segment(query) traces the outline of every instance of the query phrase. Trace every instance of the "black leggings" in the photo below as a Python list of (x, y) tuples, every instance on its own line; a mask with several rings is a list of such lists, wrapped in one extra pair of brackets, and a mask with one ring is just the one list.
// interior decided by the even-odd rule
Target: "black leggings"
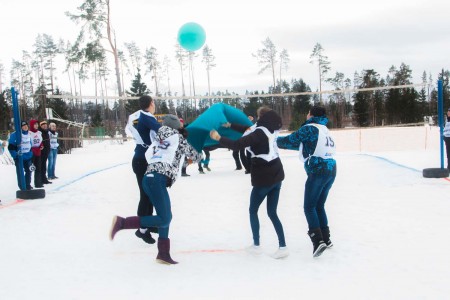
[(137, 215), (141, 217), (146, 216), (151, 216), (153, 213), (153, 205), (148, 196), (145, 192), (142, 186), (142, 182), (148, 166), (147, 161), (144, 159), (133, 158), (132, 163), (132, 167), (133, 171), (136, 175), (137, 180), (140, 192), (140, 198), (137, 213)]

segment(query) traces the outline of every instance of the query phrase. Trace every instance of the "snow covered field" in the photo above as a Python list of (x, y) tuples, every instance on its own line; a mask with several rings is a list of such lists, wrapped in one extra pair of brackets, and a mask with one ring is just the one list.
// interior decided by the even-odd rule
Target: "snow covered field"
[(338, 148), (338, 175), (327, 202), (332, 241), (335, 246), (316, 259), (312, 259), (312, 246), (307, 234), (307, 225), (302, 208), (305, 174), (297, 152), (281, 150), (286, 177), (282, 187), (278, 212), (284, 227), (287, 244), (291, 253), (286, 259), (276, 260), (269, 255), (277, 249), (277, 239), (263, 204), (260, 209), (262, 256), (252, 256), (241, 250), (252, 243), (248, 212), (251, 178), (242, 171), (236, 171), (230, 150), (220, 149), (211, 152), (211, 172), (200, 176), (195, 165), (188, 167), (189, 177), (181, 177), (169, 191), (172, 199), (173, 219), (171, 227), (172, 257), (181, 263), (170, 266), (155, 263), (156, 245), (149, 245), (135, 237), (134, 231), (120, 231), (112, 243), (107, 237), (112, 218), (115, 214), (126, 216), (136, 214), (138, 199), (138, 187), (130, 165), (134, 146), (131, 141), (122, 145), (112, 142), (94, 143), (73, 151), (71, 155), (58, 155), (56, 175), (61, 178), (46, 186), (46, 199), (17, 202), (15, 196), (17, 186), (14, 166), (0, 165), (0, 264), (0, 299), (328, 299), (449, 299), (450, 257), (447, 253), (450, 222), (450, 180), (422, 178), (421, 169), (440, 167), (438, 130), (434, 127), (415, 127), (333, 131)]

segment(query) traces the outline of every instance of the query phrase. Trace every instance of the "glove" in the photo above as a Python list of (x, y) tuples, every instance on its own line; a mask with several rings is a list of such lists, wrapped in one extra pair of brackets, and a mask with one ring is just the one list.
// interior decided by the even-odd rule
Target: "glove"
[(222, 127), (229, 128), (231, 127), (231, 123), (228, 122), (226, 123), (221, 124)]
[(210, 137), (214, 140), (219, 141), (221, 137), (216, 130), (211, 130), (210, 133)]
[(189, 137), (188, 136), (188, 131), (184, 128), (179, 128), (178, 130), (181, 135), (185, 138)]

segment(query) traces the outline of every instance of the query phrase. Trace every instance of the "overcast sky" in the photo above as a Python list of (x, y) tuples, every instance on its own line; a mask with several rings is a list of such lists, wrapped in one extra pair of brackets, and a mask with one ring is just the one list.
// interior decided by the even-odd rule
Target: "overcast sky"
[[(316, 42), (321, 44), (331, 64), (330, 77), (337, 71), (352, 79), (355, 71), (360, 72), (364, 69), (375, 69), (384, 79), (391, 65), (399, 67), (402, 62), (410, 66), (413, 71), (413, 83), (420, 83), (423, 71), (432, 74), (434, 81), (442, 68), (449, 69), (450, 41), (450, 2), (443, 0), (382, 0), (376, 1), (354, 0), (335, 1), (331, 0), (313, 1), (278, 0), (274, 1), (261, 0), (257, 1), (230, 0), (224, 1), (191, 0), (187, 1), (175, 0), (154, 1), (142, 0), (112, 1), (112, 20), (116, 33), (118, 46), (123, 48), (124, 42), (136, 42), (144, 54), (146, 48), (155, 47), (161, 60), (166, 54), (171, 60), (170, 82), (172, 91), (181, 94), (180, 72), (174, 57), (174, 50), (178, 29), (186, 22), (196, 22), (203, 26), (206, 32), (206, 44), (213, 50), (216, 66), (211, 72), (211, 91), (226, 90), (243, 93), (247, 90), (266, 90), (272, 81), (270, 70), (258, 76), (260, 67), (252, 54), (263, 47), (262, 41), (269, 37), (279, 51), (286, 49), (290, 56), (289, 69), (281, 74), (284, 79), (301, 78), (315, 91), (319, 86), (317, 67), (310, 63), (310, 55)], [(21, 0), (11, 1), (1, 0), (0, 33), (2, 44), (0, 51), (0, 59), (6, 70), (7, 78), (2, 80), (9, 86), (9, 73), (12, 59), (21, 60), (22, 50), (32, 51), (36, 36), (44, 33), (53, 36), (56, 42), (59, 38), (74, 41), (80, 28), (64, 15), (65, 11), (75, 12), (82, 0), (49, 1)], [(197, 94), (205, 94), (207, 90), (206, 70), (201, 62), (201, 49), (194, 68)], [(63, 89), (68, 90), (67, 75), (60, 75), (57, 82)], [(144, 78), (149, 88), (154, 90), (148, 74)], [(131, 78), (124, 81), (128, 89)], [(162, 90), (166, 89), (168, 85), (162, 82)]]

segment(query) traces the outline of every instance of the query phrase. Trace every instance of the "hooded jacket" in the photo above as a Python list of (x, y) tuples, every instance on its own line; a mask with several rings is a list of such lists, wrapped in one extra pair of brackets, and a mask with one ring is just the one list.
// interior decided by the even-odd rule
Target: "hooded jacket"
[(279, 156), (270, 161), (255, 156), (261, 156), (270, 152), (269, 140), (268, 136), (261, 127), (263, 127), (268, 130), (271, 134), (276, 134), (282, 125), (281, 119), (275, 111), (269, 111), (260, 118), (256, 124), (255, 130), (235, 141), (225, 137), (221, 137), (219, 144), (233, 150), (238, 150), (249, 147), (254, 154), (251, 160), (251, 179), (252, 185), (257, 187), (270, 186), (284, 180), (284, 170)]
[(314, 126), (306, 126), (309, 124), (319, 124), (324, 126), (328, 123), (328, 119), (324, 116), (319, 117), (313, 117), (309, 119), (296, 131), (287, 136), (277, 138), (277, 146), (282, 149), (299, 150), (300, 144), (303, 144), (302, 151), (302, 156), (309, 159), (305, 161), (304, 165), (307, 175), (312, 174), (332, 176), (336, 176), (336, 162), (333, 158), (325, 159), (315, 156), (311, 156), (314, 154), (318, 141), (319, 129)]
[(41, 127), (39, 127), (39, 131), (41, 132), (42, 136), (42, 142), (43, 148), (41, 151), (41, 155), (44, 156), (48, 156), (48, 155), (50, 151), (50, 140), (49, 131), (48, 129), (44, 129)]
[(42, 141), (43, 141), (42, 137), (42, 133), (38, 130), (34, 128), (34, 124), (38, 123), (38, 121), (33, 119), (31, 120), (30, 121), (30, 133), (32, 142), (32, 146), (31, 150), (32, 150), (34, 156), (41, 156), (41, 149), (43, 145)]
[(167, 126), (161, 126), (156, 135), (155, 140), (149, 147), (145, 155), (146, 159), (149, 164), (147, 168), (147, 173), (155, 172), (167, 176), (171, 182), (170, 186), (175, 182), (181, 170), (182, 163), (184, 162), (184, 156), (196, 162), (200, 161), (202, 157), (187, 141), (185, 137), (177, 130)]

